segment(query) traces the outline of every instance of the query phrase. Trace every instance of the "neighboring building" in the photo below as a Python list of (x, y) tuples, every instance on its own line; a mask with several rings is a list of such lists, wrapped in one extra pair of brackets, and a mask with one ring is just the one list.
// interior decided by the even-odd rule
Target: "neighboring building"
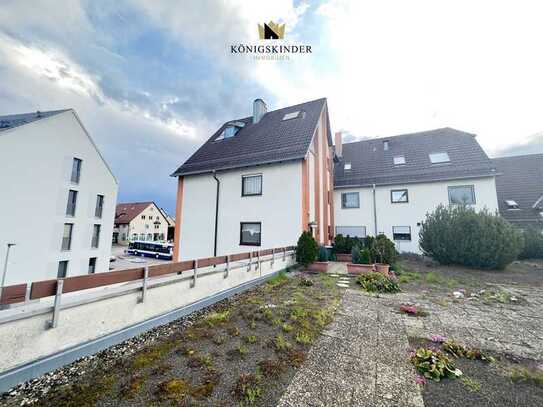
[(333, 204), (331, 191), (333, 159), (332, 140), (326, 99), (320, 99), (268, 112), (266, 105), (260, 98), (253, 102), (253, 116), (226, 122), (181, 166), (172, 175), (178, 178), (174, 260), (188, 259), (294, 245), (303, 230), (311, 230), (321, 244), (330, 244), (333, 231)]
[(354, 236), (384, 234), (395, 242), (398, 250), (419, 253), (418, 236), (421, 224), (427, 213), (432, 211), (440, 204), (450, 204), (465, 203), (478, 209), (487, 208), (494, 212), (498, 209), (495, 182), (496, 171), (493, 164), (477, 142), (474, 135), (449, 128), (435, 130), (378, 139), (372, 139), (341, 145), (341, 135), (336, 134), (336, 153), (339, 157), (334, 169), (334, 198), (336, 233)]
[(543, 154), (528, 155), (498, 158), (492, 160), (497, 169), (499, 175), (496, 179), (496, 183), (499, 207), (500, 214), (509, 221), (521, 228), (526, 228), (530, 227), (538, 229), (543, 229)]
[(0, 203), (0, 264), (4, 264), (7, 243), (15, 243), (10, 252), (7, 271), (6, 284), (11, 284), (108, 271), (111, 251), (111, 233), (118, 185), (112, 173), (74, 110), (62, 110), (0, 116), (0, 184), (3, 188)]
[(164, 212), (153, 202), (137, 202), (135, 203), (120, 203), (116, 205), (113, 235), (113, 244), (119, 244), (126, 245), (131, 241), (137, 240), (144, 241), (164, 241), (167, 239), (169, 222)]

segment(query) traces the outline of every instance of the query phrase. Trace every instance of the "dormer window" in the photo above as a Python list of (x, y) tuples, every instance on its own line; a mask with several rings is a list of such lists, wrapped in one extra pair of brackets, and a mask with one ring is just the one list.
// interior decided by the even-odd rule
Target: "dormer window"
[(402, 156), (397, 156), (393, 157), (393, 161), (394, 165), (402, 165), (406, 164), (405, 156), (401, 155)]
[(513, 210), (520, 209), (520, 208), (517, 202), (513, 200), (505, 200), (506, 205), (508, 210)]
[(450, 159), (447, 152), (437, 152), (435, 153), (430, 153), (429, 156), (431, 163), (434, 164), (445, 163), (450, 162)]
[(351, 169), (351, 164), (352, 163), (348, 162), (344, 164), (344, 170), (346, 171), (350, 171)]
[(282, 120), (284, 121), (292, 119), (298, 118), (300, 114), (300, 111), (293, 111), (295, 112), (286, 113), (283, 118)]
[(232, 123), (227, 125), (223, 131), (214, 141), (218, 141), (230, 138), (235, 136), (236, 133), (244, 126), (244, 122), (234, 122)]

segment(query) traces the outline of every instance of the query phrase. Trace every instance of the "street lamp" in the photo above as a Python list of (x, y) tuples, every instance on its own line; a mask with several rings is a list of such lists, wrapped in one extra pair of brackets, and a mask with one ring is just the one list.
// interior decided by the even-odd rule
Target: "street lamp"
[(2, 279), (0, 287), (0, 299), (2, 298), (3, 290), (5, 282), (5, 280), (7, 272), (8, 262), (10, 250), (12, 246), (15, 246), (15, 243), (7, 243), (7, 249), (5, 261), (3, 271)]

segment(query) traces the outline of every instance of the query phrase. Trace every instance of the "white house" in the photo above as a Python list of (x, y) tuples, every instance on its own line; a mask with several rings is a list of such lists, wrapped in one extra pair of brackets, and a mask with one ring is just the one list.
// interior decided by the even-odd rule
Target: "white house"
[(340, 133), (335, 136), (337, 160), (334, 171), (334, 190), (336, 234), (360, 236), (384, 234), (395, 242), (399, 251), (420, 253), (418, 236), (421, 224), (428, 212), (432, 212), (440, 203), (444, 205), (464, 203), (478, 209), (486, 208), (493, 212), (498, 209), (495, 178), (497, 174), (493, 164), (477, 142), (474, 135), (449, 128), (378, 139), (371, 139), (342, 145)]
[(267, 106), (260, 98), (253, 102), (253, 116), (224, 123), (172, 176), (178, 177), (178, 185), (174, 247), (174, 260), (180, 260), (268, 249), (295, 244), (303, 230), (311, 230), (319, 242), (329, 245), (333, 231), (333, 202), (331, 198), (333, 148), (326, 99), (320, 99), (273, 111), (267, 111)]
[(138, 240), (145, 241), (163, 241), (167, 240), (168, 234), (168, 228), (173, 225), (171, 224), (167, 214), (153, 202), (135, 202), (133, 203), (120, 203), (116, 205), (113, 235), (113, 243), (126, 245), (130, 241)]
[(2, 188), (0, 203), (0, 263), (5, 264), (8, 243), (16, 243), (10, 250), (5, 284), (11, 284), (108, 271), (115, 204), (118, 186), (115, 178), (74, 110), (64, 110), (0, 116), (0, 184)]

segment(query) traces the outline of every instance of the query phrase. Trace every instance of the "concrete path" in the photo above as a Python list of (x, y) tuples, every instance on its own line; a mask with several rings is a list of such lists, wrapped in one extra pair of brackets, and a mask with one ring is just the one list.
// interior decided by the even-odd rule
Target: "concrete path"
[(408, 360), (409, 345), (405, 326), (401, 315), (382, 305), (372, 297), (358, 290), (347, 289), (333, 321), (311, 349), (306, 364), (297, 373), (278, 404), (280, 407), (320, 406), (391, 406), (423, 407), (424, 403), (418, 387), (415, 383), (415, 372)]

